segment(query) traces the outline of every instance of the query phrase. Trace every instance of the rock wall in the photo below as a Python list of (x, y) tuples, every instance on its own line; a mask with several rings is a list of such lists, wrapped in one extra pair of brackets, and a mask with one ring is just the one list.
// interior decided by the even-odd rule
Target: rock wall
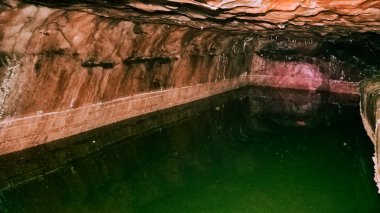
[[(0, 25), (3, 30), (3, 38), (0, 43), (0, 49), (5, 60), (10, 60), (10, 56), (15, 56), (16, 72), (10, 71), (11, 64), (3, 68), (3, 82), (18, 81), (14, 84), (12, 93), (7, 96), (3, 111), (5, 116), (30, 115), (37, 112), (41, 113), (80, 107), (94, 103), (105, 102), (119, 98), (140, 93), (199, 84), (234, 78), (249, 71), (251, 61), (247, 60), (253, 53), (253, 46), (247, 35), (238, 35), (228, 32), (219, 32), (215, 30), (200, 31), (189, 28), (170, 25), (143, 24), (100, 17), (86, 13), (58, 10), (30, 6), (20, 9), (3, 12)], [(29, 22), (18, 21), (28, 19)]]
[(139, 23), (102, 17), (82, 12), (52, 9), (30, 5), (25, 7), (8, 10), (1, 13), (0, 26), (3, 31), (0, 43), (1, 59), (1, 103), (2, 121), (0, 125), (0, 154), (19, 150), (106, 125), (135, 116), (185, 103), (245, 85), (245, 77), (251, 68), (254, 43), (248, 34), (221, 31), (212, 29), (201, 30), (173, 25)]
[(360, 106), (361, 110), (361, 114), (364, 126), (368, 135), (371, 139), (374, 144), (375, 152), (373, 158), (375, 165), (374, 167), (375, 171), (375, 175), (374, 179), (376, 182), (379, 189), (379, 194), (380, 192), (380, 133), (380, 111), (379, 113), (380, 105), (380, 85), (378, 80), (374, 79), (369, 80), (367, 79), (361, 83), (360, 91), (361, 93), (361, 104)]
[(50, 8), (11, 1), (0, 12), (0, 113), (0, 154), (8, 153), (76, 134), (136, 116), (178, 105), (247, 85), (264, 86), (345, 93), (356, 95), (358, 83), (362, 77), (360, 71), (369, 67), (362, 65), (369, 53), (354, 54), (355, 60), (347, 59), (342, 53), (346, 44), (352, 45), (366, 41), (370, 50), (377, 46), (379, 38), (375, 36), (339, 38), (333, 41), (317, 38), (263, 37), (251, 32), (209, 28), (195, 28), (187, 25), (156, 23), (149, 19), (145, 22), (141, 20), (100, 16), (88, 11), (80, 11), (57, 8)]

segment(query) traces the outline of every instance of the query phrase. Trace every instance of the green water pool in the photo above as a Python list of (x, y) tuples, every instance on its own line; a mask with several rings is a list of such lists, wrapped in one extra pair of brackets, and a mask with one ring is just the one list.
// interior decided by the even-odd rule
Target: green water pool
[[(221, 102), (203, 104), (203, 109), (171, 124), (155, 127), (144, 133), (123, 139), (79, 158), (65, 161), (65, 163), (54, 168), (44, 169), (35, 177), (11, 187), (4, 187), (0, 194), (0, 212), (160, 212), (164, 213), (175, 212), (318, 212), (380, 212), (380, 199), (373, 178), (373, 146), (362, 127), (357, 106), (346, 106), (326, 101), (323, 95), (317, 95), (305, 102), (298, 102), (296, 97), (279, 95), (275, 92), (266, 95), (240, 91), (239, 95)], [(97, 138), (88, 138), (86, 143), (95, 145), (112, 137), (113, 132), (97, 132)], [(51, 156), (44, 164), (60, 160), (66, 156)], [(302, 100), (309, 96), (301, 93)], [(38, 154), (33, 154), (33, 159), (39, 158)], [(197, 105), (191, 107), (196, 109)]]

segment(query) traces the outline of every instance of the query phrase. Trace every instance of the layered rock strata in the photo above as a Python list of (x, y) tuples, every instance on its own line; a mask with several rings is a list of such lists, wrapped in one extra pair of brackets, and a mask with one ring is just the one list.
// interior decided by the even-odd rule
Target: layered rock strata
[[(287, 36), (289, 35), (306, 37), (315, 36), (327, 36), (333, 38), (337, 36), (348, 35), (352, 32), (380, 32), (380, 2), (377, 0), (341, 0), (337, 1), (323, 0), (255, 0), (251, 1), (237, 0), (204, 0), (200, 1), (188, 0), (146, 1), (135, 0), (101, 1), (96, 0), (92, 1), (71, 1), (67, 0), (63, 1), (39, 0), (26, 0), (23, 2), (45, 5), (73, 10), (80, 10), (106, 17), (118, 18), (142, 22), (146, 21), (160, 23), (164, 22), (179, 25), (186, 25), (201, 29), (206, 28), (217, 28), (225, 30), (253, 31), (262, 35), (264, 34), (268, 35), (273, 34)], [(7, 0), (8, 8), (21, 3), (15, 0)]]
[[(4, 29), (0, 46), (2, 54), (2, 96), (1, 149), (2, 154), (15, 151), (75, 134), (142, 114), (170, 107), (229, 90), (245, 84), (243, 78), (250, 71), (253, 45), (248, 35), (212, 30), (202, 31), (187, 27), (153, 24), (143, 24), (120, 20), (105, 18), (83, 12), (69, 11), (28, 6), (23, 8), (10, 10), (2, 13), (1, 29)], [(31, 20), (26, 23), (19, 20)]]
[[(334, 40), (327, 40), (316, 37), (300, 38), (273, 36), (267, 37), (257, 36), (257, 32), (235, 31), (210, 28), (194, 28), (187, 24), (169, 24), (168, 18), (156, 23), (149, 19), (144, 22), (128, 16), (120, 18), (116, 12), (109, 17), (94, 14), (91, 4), (81, 5), (65, 2), (60, 7), (82, 10), (88, 8), (84, 11), (68, 10), (30, 5), (16, 1), (4, 2), (0, 16), (0, 74), (1, 86), (0, 97), (1, 127), (0, 138), (0, 154), (12, 152), (86, 131), (139, 115), (185, 103), (243, 86), (250, 85), (266, 86), (346, 93), (356, 95), (358, 82), (363, 78), (363, 70), (370, 74), (378, 62), (368, 61), (367, 57), (377, 53), (378, 36), (373, 35), (341, 37)], [(343, 53), (348, 52), (346, 45), (356, 45), (356, 53), (348, 58)], [(364, 42), (367, 46), (358, 45)]]

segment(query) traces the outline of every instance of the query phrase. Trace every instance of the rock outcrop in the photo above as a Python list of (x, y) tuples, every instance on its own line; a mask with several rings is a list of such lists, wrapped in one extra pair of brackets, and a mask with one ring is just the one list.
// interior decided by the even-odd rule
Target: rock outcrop
[(378, 79), (366, 79), (361, 84), (361, 103), (360, 107), (361, 109), (361, 114), (364, 126), (368, 135), (374, 144), (375, 149), (375, 153), (373, 157), (375, 171), (375, 175), (374, 180), (376, 181), (380, 194), (380, 115), (379, 111), (380, 107), (380, 84)]

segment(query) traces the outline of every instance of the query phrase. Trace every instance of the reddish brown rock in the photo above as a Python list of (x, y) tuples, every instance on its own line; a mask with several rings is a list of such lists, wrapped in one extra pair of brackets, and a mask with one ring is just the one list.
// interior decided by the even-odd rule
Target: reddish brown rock
[[(95, 12), (91, 3), (80, 5), (63, 3), (52, 8), (24, 4), (16, 1), (10, 1), (3, 6), (0, 15), (1, 38), (0, 43), (0, 71), (1, 89), (0, 93), (1, 127), (0, 137), (2, 144), (0, 153), (7, 153), (75, 134), (135, 116), (202, 98), (249, 84), (265, 86), (357, 94), (357, 84), (361, 78), (358, 71), (363, 69), (362, 64), (344, 61), (339, 51), (347, 51), (336, 45), (352, 42), (351, 37), (333, 41), (316, 38), (298, 39), (277, 36), (264, 38), (244, 31), (227, 31), (229, 23), (224, 30), (209, 28), (201, 29), (191, 27), (190, 22), (175, 24), (163, 14), (161, 21), (155, 21), (155, 14), (143, 22), (137, 18), (131, 18), (136, 11), (121, 10), (124, 4), (114, 5), (106, 5)], [(221, 15), (238, 9), (232, 3), (216, 6), (227, 8)], [(105, 11), (115, 11), (110, 18), (99, 16), (98, 12), (104, 15)], [(364, 53), (356, 56), (361, 63), (368, 56)], [(369, 43), (374, 39), (368, 39), (369, 51), (378, 43)], [(210, 21), (208, 26), (217, 26), (217, 22)], [(351, 66), (349, 70), (342, 71), (347, 64)], [(200, 27), (204, 22), (194, 19)], [(76, 10), (65, 10), (61, 7), (67, 7)], [(336, 49), (337, 53), (324, 50)], [(355, 42), (362, 41), (360, 36)]]
[(264, 33), (288, 35), (292, 33), (308, 37), (316, 34), (324, 36), (331, 34), (334, 36), (339, 35), (346, 35), (352, 32), (379, 32), (380, 28), (380, 2), (376, 0), (341, 0), (337, 1), (323, 0), (255, 0), (251, 1), (237, 0), (202, 1), (184, 0), (154, 1), (149, 2), (136, 0), (132, 1), (88, 1), (75, 3), (71, 1), (61, 1), (58, 3), (54, 1), (42, 0), (26, 0), (29, 2), (74, 10), (81, 10), (107, 17), (119, 18), (144, 22), (148, 20), (152, 22), (191, 26), (202, 29), (207, 27), (218, 28), (228, 30), (249, 31), (262, 34)]
[[(363, 78), (377, 76), (380, 64), (377, 58), (380, 52), (380, 30), (380, 1), (324, 1), (320, 0), (292, 1), (267, 0), (247, 1), (183, 1), (179, 0), (146, 2), (142, 1), (88, 1), (84, 2), (36, 0), (8, 0), (0, 2), (0, 154), (10, 153), (84, 132), (140, 115), (179, 105), (244, 86), (251, 85), (344, 93), (358, 95), (358, 84)], [(295, 125), (308, 125), (304, 120), (296, 120)]]

